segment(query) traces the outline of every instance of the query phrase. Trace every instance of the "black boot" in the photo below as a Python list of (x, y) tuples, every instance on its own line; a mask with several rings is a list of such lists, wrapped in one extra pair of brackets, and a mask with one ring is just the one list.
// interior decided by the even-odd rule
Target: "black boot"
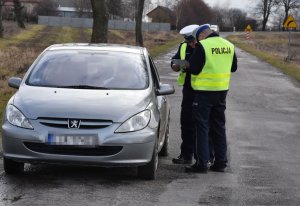
[(189, 166), (186, 166), (185, 168), (185, 172), (190, 173), (206, 173), (208, 172), (208, 168), (206, 167), (202, 167), (204, 168), (196, 166), (196, 164), (193, 165)]
[(217, 172), (225, 172), (226, 164), (218, 164), (214, 163), (209, 169), (212, 171)]
[(191, 164), (192, 163), (192, 159), (186, 159), (181, 155), (180, 154), (177, 158), (173, 158), (172, 161), (174, 164)]

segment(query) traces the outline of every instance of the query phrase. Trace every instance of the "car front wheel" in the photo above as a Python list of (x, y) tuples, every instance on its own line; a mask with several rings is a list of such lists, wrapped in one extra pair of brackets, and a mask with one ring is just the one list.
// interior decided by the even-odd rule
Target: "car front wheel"
[(166, 128), (164, 143), (162, 148), (160, 152), (159, 151), (159, 156), (163, 156), (164, 157), (168, 156), (169, 142), (169, 118), (168, 121)]
[(156, 142), (156, 144), (153, 152), (151, 161), (145, 165), (141, 166), (138, 167), (138, 176), (141, 178), (148, 180), (154, 180), (156, 176), (156, 172), (158, 165), (158, 147)]
[(4, 157), (3, 160), (4, 171), (8, 174), (16, 174), (20, 173), (24, 171), (24, 163), (18, 162), (8, 159)]

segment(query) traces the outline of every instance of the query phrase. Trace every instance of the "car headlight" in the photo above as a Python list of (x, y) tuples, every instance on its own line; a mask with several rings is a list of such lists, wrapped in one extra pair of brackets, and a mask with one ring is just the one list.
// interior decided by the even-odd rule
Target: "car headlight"
[(15, 126), (24, 128), (29, 129), (33, 129), (33, 127), (28, 119), (23, 115), (21, 111), (16, 108), (16, 107), (12, 105), (8, 105), (6, 111), (6, 117), (8, 121), (9, 122), (13, 125)]
[(135, 115), (127, 120), (122, 124), (118, 128), (115, 132), (116, 133), (132, 132), (140, 130), (144, 128), (148, 125), (149, 122), (151, 117), (151, 113), (150, 110), (146, 110), (144, 111), (139, 113)]

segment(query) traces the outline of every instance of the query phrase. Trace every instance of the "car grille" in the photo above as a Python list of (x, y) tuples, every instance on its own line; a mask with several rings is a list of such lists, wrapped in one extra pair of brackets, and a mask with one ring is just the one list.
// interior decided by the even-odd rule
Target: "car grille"
[(85, 156), (107, 156), (114, 155), (118, 153), (122, 150), (123, 146), (98, 146), (90, 148), (66, 145), (50, 145), (42, 143), (38, 143), (26, 142), (23, 144), (29, 149), (35, 152), (50, 154), (66, 155)]
[[(104, 120), (86, 119), (81, 119), (81, 121), (79, 129), (98, 129), (107, 127), (111, 125), (112, 123), (112, 121), (108, 120)], [(47, 118), (42, 117), (38, 118), (38, 120), (41, 124), (46, 126), (58, 128), (68, 128), (68, 119), (66, 118)]]

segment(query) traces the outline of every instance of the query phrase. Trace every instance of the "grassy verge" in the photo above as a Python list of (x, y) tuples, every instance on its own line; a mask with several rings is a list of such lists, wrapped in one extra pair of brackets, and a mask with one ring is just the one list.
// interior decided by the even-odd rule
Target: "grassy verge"
[(80, 38), (80, 34), (81, 34), (80, 28), (64, 27), (54, 27), (52, 32), (50, 33), (53, 34), (49, 36), (45, 46), (47, 47), (48, 46), (52, 44), (67, 43), (82, 42)]
[(292, 61), (285, 61), (282, 55), (281, 55), (274, 53), (272, 49), (268, 49), (270, 51), (259, 49), (262, 48), (264, 44), (266, 45), (268, 44), (270, 40), (274, 40), (273, 45), (275, 48), (276, 44), (282, 44), (282, 42), (275, 38), (269, 38), (265, 40), (258, 39), (252, 40), (257, 42), (255, 43), (252, 42), (250, 45), (247, 41), (244, 40), (244, 36), (234, 35), (235, 36), (230, 36), (226, 38), (231, 41), (233, 43), (238, 47), (252, 54), (274, 66), (278, 68), (288, 75), (294, 78), (299, 81), (300, 81), (300, 71), (299, 64), (296, 63), (298, 62)]
[(33, 38), (40, 32), (45, 28), (45, 26), (39, 25), (33, 25), (28, 28), (27, 28), (22, 32), (14, 36), (0, 39), (0, 48), (4, 48), (9, 46), (18, 44)]
[(154, 58), (166, 52), (172, 48), (177, 45), (182, 41), (182, 37), (177, 37), (179, 38), (176, 38), (172, 40), (165, 42), (164, 44), (151, 46), (149, 48), (149, 52), (153, 58)]

